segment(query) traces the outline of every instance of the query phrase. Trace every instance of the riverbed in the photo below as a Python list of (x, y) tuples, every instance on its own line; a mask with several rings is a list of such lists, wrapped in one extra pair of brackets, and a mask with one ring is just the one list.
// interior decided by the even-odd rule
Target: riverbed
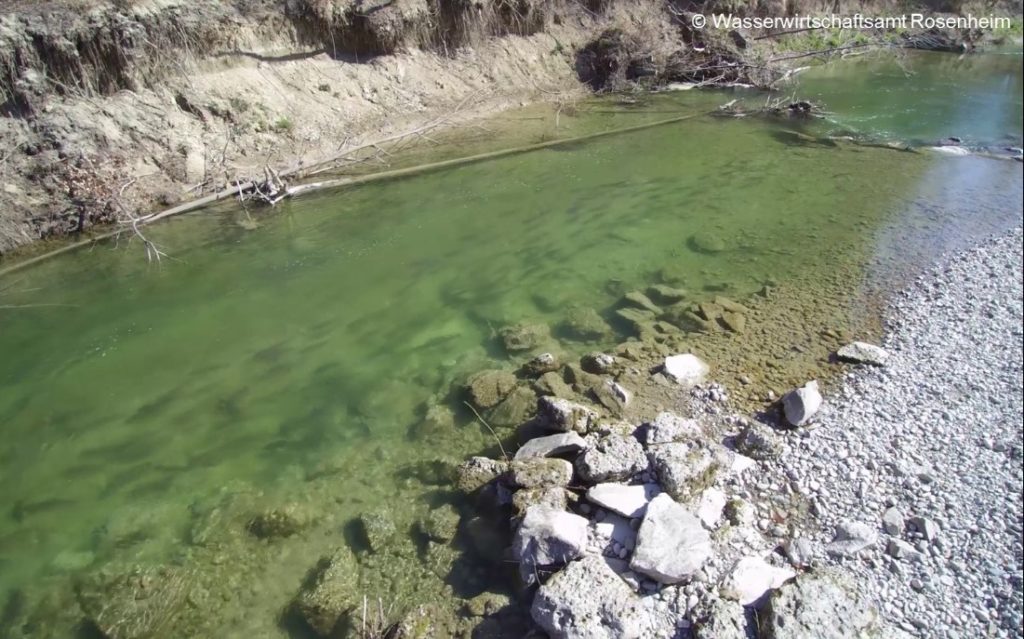
[[(638, 131), (285, 201), (272, 210), (223, 209), (174, 219), (146, 230), (168, 256), (152, 263), (128, 236), (46, 261), (0, 280), (0, 421), (5, 435), (0, 444), (0, 597), (3, 623), (13, 636), (65, 637), (81, 626), (82, 585), (140, 569), (168, 568), (186, 575), (177, 606), (163, 613), (167, 636), (310, 636), (283, 612), (319, 557), (348, 544), (364, 558), (360, 582), (370, 598), (454, 600), (509, 587), (508, 574), (475, 553), (424, 545), (416, 523), (439, 503), (465, 508), (444, 468), (493, 445), (493, 437), (463, 408), (459, 388), (469, 374), (485, 368), (510, 368), (536, 350), (573, 354), (611, 348), (632, 333), (612, 312), (622, 294), (660, 284), (686, 290), (689, 300), (756, 300), (765, 321), (739, 332), (692, 333), (691, 348), (712, 363), (713, 375), (751, 406), (800, 379), (829, 376), (828, 339), (878, 335), (880, 301), (939, 253), (1021, 224), (1021, 162), (928, 150), (935, 142), (955, 135), (967, 149), (1021, 146), (1021, 64), (1019, 55), (917, 55), (900, 60), (865, 58), (806, 72), (792, 91), (825, 107), (823, 120), (718, 117), (714, 108), (732, 99), (760, 104), (764, 95), (742, 91), (687, 91), (635, 97), (608, 96), (581, 103), (569, 114), (536, 107), (500, 115), (453, 146), (417, 152), (418, 161), (621, 128), (693, 113), (693, 118)], [(353, 522), (384, 509), (400, 531), (388, 548), (367, 549)], [(294, 515), (298, 530), (272, 538), (252, 533), (255, 517), (284, 510)], [(508, 353), (500, 329), (523, 323), (544, 328), (534, 348)], [(565, 327), (568, 317), (587, 311), (604, 319), (612, 329), (584, 342)]]

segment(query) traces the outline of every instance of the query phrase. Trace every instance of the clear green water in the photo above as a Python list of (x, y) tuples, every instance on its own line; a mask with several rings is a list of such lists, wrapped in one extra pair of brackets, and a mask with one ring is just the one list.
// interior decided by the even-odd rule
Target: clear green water
[[(834, 114), (830, 121), (811, 124), (704, 117), (624, 135), (295, 200), (258, 215), (259, 228), (244, 230), (234, 209), (171, 220), (148, 231), (172, 258), (146, 264), (138, 244), (122, 240), (60, 257), (0, 280), (0, 454), (0, 621), (11, 636), (69, 636), (75, 619), (73, 581), (108, 565), (186, 565), (209, 596), (189, 605), (189, 626), (170, 626), (169, 636), (303, 636), (279, 616), (320, 554), (351, 540), (351, 518), (387, 504), (404, 530), (432, 505), (459, 499), (427, 470), (492, 446), (490, 436), (460, 413), (455, 427), (425, 433), (420, 427), (428, 403), (452, 401), (448, 391), (476, 369), (511, 365), (493, 331), (524, 320), (557, 326), (574, 304), (606, 311), (621, 292), (668, 278), (699, 297), (721, 291), (741, 299), (769, 281), (785, 286), (832, 282), (826, 293), (854, 315), (857, 287), (870, 279), (870, 267), (886, 277), (964, 239), (1021, 223), (1021, 163), (795, 141), (788, 131), (822, 134), (841, 128), (901, 139), (961, 136), (984, 143), (1021, 138), (1021, 62), (1019, 57), (914, 56), (909, 78), (890, 62), (869, 60), (809, 72), (800, 94), (817, 96)], [(562, 115), (562, 136), (704, 110), (734, 96), (684, 93), (660, 96), (626, 108), (611, 100), (587, 103), (573, 119)], [(400, 573), (391, 589), (450, 595), (447, 570), (431, 573), (421, 552), (399, 549), (366, 561), (367, 569)], [(316, 519), (302, 534), (269, 544), (246, 534), (248, 517), (287, 503)], [(553, 115), (533, 110), (499, 118), (505, 141), (534, 142), (550, 132)], [(460, 596), (505, 582), (502, 570), (470, 562)], [(549, 347), (572, 352), (596, 347), (564, 340), (556, 329)], [(721, 245), (712, 254), (699, 248), (708, 238)], [(26, 625), (41, 600), (42, 622)], [(482, 136), (468, 146), (486, 149)]]

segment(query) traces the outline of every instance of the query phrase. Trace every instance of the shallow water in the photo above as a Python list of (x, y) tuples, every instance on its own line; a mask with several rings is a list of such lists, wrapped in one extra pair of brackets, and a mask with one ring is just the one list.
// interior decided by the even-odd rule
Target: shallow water
[[(596, 345), (568, 341), (556, 328), (573, 305), (606, 311), (623, 291), (666, 280), (700, 298), (723, 292), (740, 300), (768, 283), (784, 287), (830, 281), (821, 290), (856, 323), (858, 286), (895, 281), (935, 252), (1021, 222), (1021, 163), (918, 153), (798, 138), (849, 129), (873, 137), (922, 140), (959, 135), (977, 144), (1021, 143), (1021, 58), (912, 55), (913, 76), (886, 60), (865, 60), (807, 72), (799, 91), (823, 101), (833, 116), (813, 124), (702, 117), (622, 135), (287, 201), (272, 211), (252, 211), (259, 227), (247, 230), (237, 209), (184, 217), (155, 226), (147, 233), (171, 256), (158, 264), (145, 262), (139, 244), (123, 240), (62, 256), (0, 281), (0, 426), (0, 600), (10, 599), (1, 620), (15, 636), (69, 636), (60, 619), (17, 628), (40, 591), (63, 589), (69, 577), (109, 565), (213, 562), (195, 527), (224, 526), (219, 564), (197, 567), (209, 583), (248, 576), (229, 603), (196, 605), (205, 636), (301, 636), (278, 616), (320, 554), (351, 539), (349, 521), (363, 512), (389, 504), (403, 527), (434, 503), (455, 500), (444, 482), (424, 475), (422, 461), (455, 460), (490, 446), (490, 436), (460, 411), (456, 426), (436, 432), (421, 428), (428, 404), (453, 402), (448, 390), (476, 369), (510, 366), (494, 330), (522, 320), (556, 327), (549, 347), (574, 352), (619, 342), (625, 332)], [(590, 102), (552, 131), (553, 114), (533, 109), (495, 119), (503, 143), (590, 132), (709, 109), (735, 95), (679, 92), (624, 107), (613, 99)], [(318, 516), (307, 532), (269, 546), (245, 533), (248, 516), (293, 502)], [(442, 578), (412, 570), (405, 588), (447, 593)], [(396, 551), (372, 566), (400, 570), (423, 558)], [(501, 587), (502, 574), (473, 566), (476, 587)], [(221, 503), (230, 517), (209, 522)], [(481, 135), (464, 148), (488, 148)]]

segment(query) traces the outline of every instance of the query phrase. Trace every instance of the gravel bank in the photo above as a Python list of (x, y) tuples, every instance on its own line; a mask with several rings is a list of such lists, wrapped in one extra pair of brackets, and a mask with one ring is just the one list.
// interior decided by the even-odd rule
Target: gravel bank
[[(792, 438), (787, 451), (777, 462), (793, 488), (811, 498), (812, 529), (807, 532), (823, 563), (841, 563), (878, 603), (886, 619), (919, 637), (1022, 637), (1022, 417), (1024, 410), (1022, 395), (1022, 233), (1019, 229), (954, 256), (915, 282), (894, 304), (885, 345), (892, 355), (885, 368), (858, 367), (849, 373), (838, 394), (828, 397), (815, 426)], [(839, 527), (848, 528), (868, 546), (845, 557), (829, 546)]]

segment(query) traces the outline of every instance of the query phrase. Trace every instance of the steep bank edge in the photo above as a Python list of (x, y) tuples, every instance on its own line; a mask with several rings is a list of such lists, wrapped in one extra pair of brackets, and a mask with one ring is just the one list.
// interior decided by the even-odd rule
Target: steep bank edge
[(413, 129), (458, 109), (460, 117), (472, 117), (538, 99), (558, 99), (580, 90), (572, 52), (603, 29), (644, 20), (659, 39), (677, 39), (665, 6), (650, 0), (631, 0), (590, 7), (571, 2), (519, 3), (511, 14), (497, 9), (510, 3), (474, 5), (439, 1), (442, 12), (430, 12), (428, 3), (394, 2), (364, 14), (351, 14), (352, 2), (317, 3), (258, 0), (227, 5), (166, 0), (159, 3), (97, 4), (87, 11), (35, 8), (0, 16), (0, 150), (0, 255), (41, 238), (60, 236), (187, 201), (262, 172), (265, 166), (292, 166), (338, 153), (339, 149)]

